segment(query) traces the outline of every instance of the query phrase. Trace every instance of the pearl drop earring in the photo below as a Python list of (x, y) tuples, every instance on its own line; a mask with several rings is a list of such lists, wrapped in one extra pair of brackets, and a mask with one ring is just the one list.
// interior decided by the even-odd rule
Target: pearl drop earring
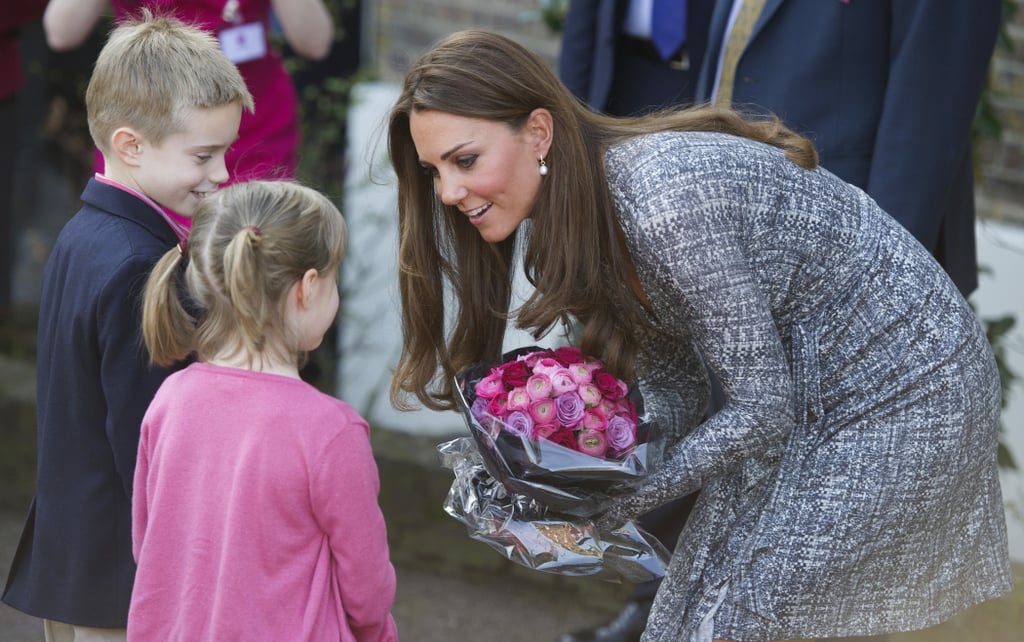
[(545, 176), (549, 173), (549, 169), (545, 161), (544, 157), (540, 157), (538, 160), (539, 162), (539, 166), (538, 171), (541, 176)]

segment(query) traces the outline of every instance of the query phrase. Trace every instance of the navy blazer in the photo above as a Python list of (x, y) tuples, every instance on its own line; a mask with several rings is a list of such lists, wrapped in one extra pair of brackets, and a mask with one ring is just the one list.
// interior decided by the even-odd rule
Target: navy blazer
[[(563, 27), (558, 67), (560, 78), (572, 93), (597, 110), (604, 110), (608, 101), (616, 66), (616, 54), (630, 0), (576, 0), (570, 3)], [(687, 22), (690, 26), (686, 45), (690, 59), (693, 80), (686, 99), (691, 99), (697, 75), (702, 65), (707, 35), (707, 27), (714, 0), (687, 0)]]
[(141, 421), (153, 394), (171, 370), (151, 367), (141, 337), (141, 298), (146, 280), (155, 262), (178, 242), (175, 233), (157, 212), (132, 194), (91, 179), (82, 194), (83, 208), (63, 227), (45, 266), (40, 303), (37, 362), (37, 488), (2, 600), (14, 608), (36, 616), (81, 626), (125, 628), (135, 569), (131, 544), (131, 493)]
[[(937, 257), (965, 296), (977, 287), (971, 125), (983, 89), (1001, 17), (1000, 0), (941, 2), (934, 0), (768, 0), (737, 66), (732, 105), (736, 108), (775, 113), (790, 127), (814, 140), (823, 166), (842, 178), (864, 189)], [(732, 0), (719, 0), (712, 15), (708, 47), (697, 89), (697, 100), (709, 101)]]

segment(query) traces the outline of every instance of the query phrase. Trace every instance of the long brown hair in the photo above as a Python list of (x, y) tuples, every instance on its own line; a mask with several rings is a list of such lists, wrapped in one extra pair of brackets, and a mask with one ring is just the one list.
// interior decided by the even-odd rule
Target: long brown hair
[[(785, 128), (777, 119), (747, 120), (733, 111), (708, 108), (668, 111), (637, 118), (614, 118), (592, 112), (570, 94), (543, 59), (508, 38), (490, 32), (473, 30), (452, 34), (424, 55), (407, 73), (402, 92), (390, 114), (388, 143), (391, 160), (398, 179), (399, 269), (403, 348), (391, 386), (391, 402), (400, 409), (410, 408), (404, 396), (412, 393), (424, 406), (439, 410), (453, 408), (453, 375), (472, 364), (498, 360), (508, 318), (539, 337), (555, 325), (576, 319), (582, 326), (581, 347), (585, 353), (603, 356), (614, 373), (631, 379), (636, 355), (635, 327), (647, 322), (639, 289), (604, 174), (604, 150), (637, 135), (663, 131), (709, 131), (729, 133), (778, 146), (793, 162), (810, 169), (818, 163), (812, 143)], [(546, 160), (551, 170), (541, 183), (528, 223), (502, 243), (488, 244), (456, 208), (443, 205), (435, 194), (433, 183), (421, 168), (408, 123), (413, 112), (434, 110), (464, 117), (502, 122), (515, 132), (538, 107), (552, 113), (554, 138)], [(520, 236), (525, 243), (522, 266), (535, 291), (517, 310), (510, 311), (515, 246)], [(454, 311), (446, 314), (446, 301), (454, 301)]]

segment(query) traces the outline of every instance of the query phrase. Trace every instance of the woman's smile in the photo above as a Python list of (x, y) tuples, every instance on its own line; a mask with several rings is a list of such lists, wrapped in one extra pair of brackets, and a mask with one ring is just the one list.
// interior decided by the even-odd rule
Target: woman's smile
[(476, 208), (464, 212), (472, 222), (477, 223), (482, 218), (485, 213), (489, 211), (493, 203), (489, 202)]

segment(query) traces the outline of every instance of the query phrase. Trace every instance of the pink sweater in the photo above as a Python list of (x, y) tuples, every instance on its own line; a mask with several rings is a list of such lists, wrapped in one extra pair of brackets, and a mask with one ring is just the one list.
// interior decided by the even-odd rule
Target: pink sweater
[(166, 379), (143, 419), (133, 497), (133, 550), (138, 566), (128, 620), (129, 640), (259, 640), (398, 640), (391, 611), (397, 581), (389, 557), (384, 519), (377, 501), (380, 481), (368, 438), (368, 425), (350, 406), (292, 378), (196, 363)]

